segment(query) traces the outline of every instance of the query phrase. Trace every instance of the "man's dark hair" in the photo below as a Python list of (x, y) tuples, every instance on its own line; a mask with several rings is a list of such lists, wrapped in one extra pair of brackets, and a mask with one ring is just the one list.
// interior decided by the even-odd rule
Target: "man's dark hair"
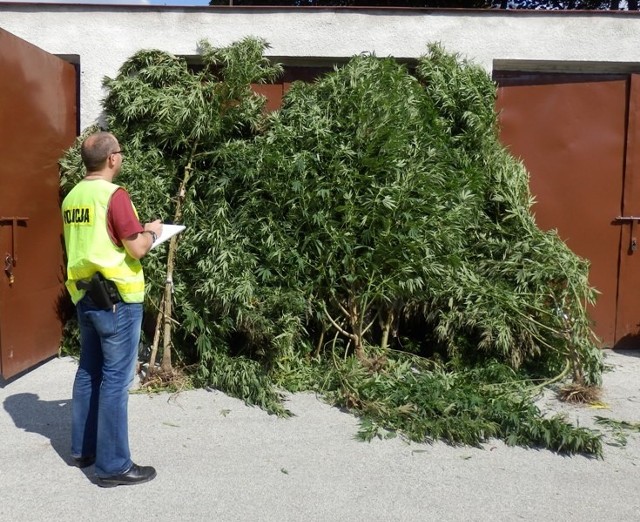
[(84, 164), (88, 172), (93, 172), (101, 169), (104, 165), (108, 156), (117, 151), (117, 141), (113, 135), (107, 132), (98, 132), (87, 137), (83, 142), (81, 148), (81, 156)]

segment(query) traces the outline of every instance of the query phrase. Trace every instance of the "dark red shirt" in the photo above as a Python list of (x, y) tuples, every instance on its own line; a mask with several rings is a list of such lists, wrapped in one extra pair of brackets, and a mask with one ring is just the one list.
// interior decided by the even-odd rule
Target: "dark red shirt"
[(145, 229), (136, 216), (128, 193), (122, 188), (118, 188), (113, 194), (110, 200), (107, 211), (107, 222), (108, 230), (111, 240), (119, 247), (123, 246), (122, 240), (141, 232)]

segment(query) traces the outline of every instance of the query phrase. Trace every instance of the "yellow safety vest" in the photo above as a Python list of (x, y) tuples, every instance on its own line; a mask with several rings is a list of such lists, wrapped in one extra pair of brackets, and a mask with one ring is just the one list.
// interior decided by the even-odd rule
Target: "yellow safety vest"
[(133, 303), (140, 303), (144, 301), (144, 276), (140, 261), (128, 255), (125, 249), (114, 244), (109, 236), (107, 222), (107, 210), (110, 199), (119, 186), (104, 180), (83, 180), (71, 190), (62, 203), (62, 210), (64, 237), (67, 251), (67, 279), (66, 286), (75, 305), (84, 296), (85, 291), (77, 288), (76, 281), (90, 278), (98, 270), (108, 279), (115, 283), (124, 302)]

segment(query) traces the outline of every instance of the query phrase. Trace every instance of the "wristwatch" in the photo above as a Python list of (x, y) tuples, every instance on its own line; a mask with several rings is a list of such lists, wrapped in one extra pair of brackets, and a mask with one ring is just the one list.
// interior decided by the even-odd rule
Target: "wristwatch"
[(157, 240), (157, 235), (154, 231), (150, 230), (144, 230), (143, 233), (147, 233), (151, 234), (152, 238), (152, 243), (155, 243)]

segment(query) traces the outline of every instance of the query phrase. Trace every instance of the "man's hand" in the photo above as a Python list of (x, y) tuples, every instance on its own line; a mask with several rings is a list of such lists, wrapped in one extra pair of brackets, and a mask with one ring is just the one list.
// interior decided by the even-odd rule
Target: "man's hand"
[(152, 232), (156, 234), (156, 236), (160, 236), (162, 232), (163, 226), (162, 222), (159, 219), (149, 223), (144, 224), (144, 230)]
[(135, 259), (140, 259), (149, 252), (154, 241), (153, 234), (145, 232), (152, 232), (157, 236), (161, 235), (163, 226), (161, 220), (157, 220), (147, 223), (143, 226), (144, 230), (142, 233), (138, 233), (123, 240), (123, 244), (128, 254)]

